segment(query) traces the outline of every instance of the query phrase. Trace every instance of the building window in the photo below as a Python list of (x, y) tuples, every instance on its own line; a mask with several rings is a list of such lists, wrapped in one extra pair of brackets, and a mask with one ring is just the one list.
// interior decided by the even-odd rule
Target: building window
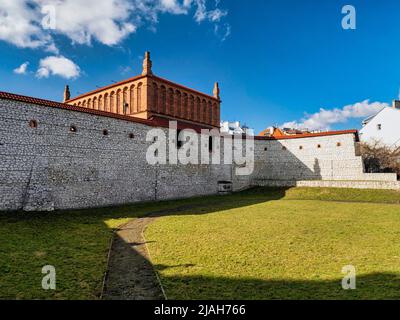
[(29, 127), (33, 128), (37, 128), (38, 124), (36, 120), (30, 120), (29, 125)]
[(208, 144), (209, 148), (209, 152), (212, 153), (213, 151), (213, 137), (211, 136), (209, 136), (209, 146)]
[(103, 135), (106, 136), (108, 136), (109, 133), (107, 129), (104, 129), (103, 131)]
[(377, 130), (381, 130), (382, 128), (382, 124), (378, 124), (377, 126)]
[(71, 126), (70, 128), (70, 132), (75, 133), (77, 132), (77, 128), (75, 126)]
[(183, 131), (180, 129), (177, 130), (176, 143), (177, 149), (178, 149), (182, 148), (183, 144), (183, 142), (179, 140), (180, 133)]

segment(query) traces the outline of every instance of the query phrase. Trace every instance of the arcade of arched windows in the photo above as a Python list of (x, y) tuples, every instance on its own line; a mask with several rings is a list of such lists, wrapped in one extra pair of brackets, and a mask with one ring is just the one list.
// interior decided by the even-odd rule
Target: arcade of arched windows
[(100, 94), (90, 98), (81, 100), (74, 103), (75, 106), (79, 106), (91, 109), (115, 113), (123, 115), (132, 114), (140, 112), (141, 110), (145, 110), (145, 107), (141, 105), (142, 103), (142, 85), (140, 82), (137, 86), (133, 85), (127, 87), (119, 88), (118, 90)]
[(144, 101), (143, 95), (145, 90), (142, 83), (134, 84), (124, 87), (119, 88), (110, 92), (100, 94), (74, 103), (74, 105), (86, 108), (120, 114), (129, 114), (133, 115), (144, 111), (148, 111), (183, 119), (209, 124), (215, 126), (219, 126), (220, 114), (219, 103), (211, 99), (207, 99), (202, 96), (180, 90), (161, 84), (154, 83), (146, 88), (151, 90), (148, 102), (149, 106), (143, 105)]

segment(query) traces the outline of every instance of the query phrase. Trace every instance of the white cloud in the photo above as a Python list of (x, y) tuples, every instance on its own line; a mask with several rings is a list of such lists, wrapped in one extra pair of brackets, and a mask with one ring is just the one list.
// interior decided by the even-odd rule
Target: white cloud
[(305, 115), (305, 117), (299, 121), (293, 121), (285, 123), (279, 127), (282, 127), (303, 129), (314, 130), (330, 130), (332, 125), (340, 123), (344, 123), (353, 118), (366, 118), (375, 114), (384, 108), (389, 106), (387, 103), (375, 102), (370, 103), (369, 99), (355, 104), (345, 106), (341, 109), (337, 108), (329, 110), (321, 108), (319, 112), (309, 115)]
[[(215, 2), (213, 11), (207, 9), (206, 0), (78, 0), (0, 0), (0, 40), (6, 41), (22, 48), (43, 48), (48, 51), (58, 54), (58, 50), (55, 44), (55, 35), (61, 35), (70, 39), (73, 43), (89, 45), (95, 40), (105, 45), (111, 46), (119, 44), (127, 37), (147, 22), (153, 25), (157, 22), (159, 13), (167, 13), (177, 15), (188, 14), (192, 8), (196, 8), (194, 19), (199, 23), (206, 20), (211, 23), (218, 23), (228, 12), (218, 8), (219, 2)], [(56, 29), (50, 30), (41, 27), (44, 16), (41, 9), (45, 6), (53, 6), (55, 10)]]
[(134, 8), (130, 1), (122, 0), (68, 0), (64, 1), (54, 0), (33, 0), (39, 7), (48, 6), (54, 6), (56, 14), (56, 28), (53, 32), (66, 36), (71, 39), (73, 43), (84, 44), (90, 45), (94, 39), (103, 44), (112, 46), (119, 43), (128, 35), (136, 31), (136, 26), (129, 22), (129, 18), (131, 13)]
[(41, 47), (45, 48), (52, 45), (53, 41), (50, 35), (43, 30), (38, 23), (41, 19), (40, 12), (37, 8), (28, 5), (28, 1), (24, 0), (0, 0), (0, 40), (6, 41), (18, 47), (25, 48), (37, 48)]
[(231, 34), (231, 28), (230, 24), (227, 23), (221, 26), (218, 24), (215, 25), (214, 30), (215, 35), (219, 37), (223, 43)]
[[(196, 21), (200, 23), (201, 22), (205, 20), (207, 20), (211, 22), (218, 22), (220, 21), (222, 17), (226, 16), (228, 13), (226, 10), (222, 10), (218, 8), (213, 9), (215, 10), (209, 10), (208, 12), (206, 5), (206, 0), (195, 0), (197, 7), (197, 9), (194, 17)], [(219, 2), (216, 2), (216, 8), (219, 4)]]
[(14, 72), (14, 73), (18, 74), (23, 75), (27, 73), (27, 69), (29, 64), (29, 62), (25, 62), (22, 64), (17, 68), (13, 70)]
[(79, 77), (80, 73), (80, 68), (72, 61), (62, 56), (50, 56), (40, 60), (39, 67), (36, 74), (37, 78), (47, 78), (51, 75), (59, 76), (67, 79), (71, 79)]

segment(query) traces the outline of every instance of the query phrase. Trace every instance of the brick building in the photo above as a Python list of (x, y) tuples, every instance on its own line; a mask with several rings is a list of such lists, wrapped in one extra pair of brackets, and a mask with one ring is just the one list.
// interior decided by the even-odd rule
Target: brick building
[(176, 120), (182, 125), (193, 125), (205, 128), (219, 128), (220, 124), (220, 92), (218, 82), (214, 84), (213, 96), (206, 94), (197, 91), (172, 82), (154, 75), (152, 71), (152, 62), (150, 58), (150, 53), (146, 51), (143, 66), (143, 71), (141, 75), (89, 92), (74, 98), (70, 97), (69, 87), (66, 86), (64, 94), (64, 102), (68, 104), (85, 108), (103, 111), (149, 120), (159, 121), (168, 120)]

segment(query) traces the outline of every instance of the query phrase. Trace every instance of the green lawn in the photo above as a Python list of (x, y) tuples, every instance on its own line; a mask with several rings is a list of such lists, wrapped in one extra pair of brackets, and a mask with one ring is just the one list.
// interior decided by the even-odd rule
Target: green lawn
[[(107, 256), (114, 229), (118, 226), (150, 212), (177, 207), (179, 202), (165, 202), (159, 203), (127, 206), (116, 208), (56, 212), (52, 213), (0, 213), (0, 299), (96, 299), (100, 297), (104, 275), (106, 270)], [(51, 265), (56, 268), (57, 282), (57, 290), (46, 291), (42, 289), (41, 282), (44, 276), (41, 271), (44, 265)]]
[[(147, 229), (146, 235), (154, 264), (159, 272), (169, 298), (195, 299), (200, 298), (340, 298), (400, 298), (400, 192), (389, 191), (292, 188), (294, 189), (256, 189), (225, 197), (211, 197), (92, 210), (68, 211), (52, 213), (0, 213), (0, 299), (95, 299), (99, 298), (106, 266), (107, 254), (113, 229), (130, 220), (156, 211), (169, 209), (169, 215), (158, 220)], [(340, 289), (341, 267), (350, 264), (356, 266), (358, 271), (357, 290), (349, 292)], [(45, 265), (54, 265), (57, 272), (57, 291), (44, 291), (41, 287), (41, 268)], [(176, 214), (172, 210), (183, 206), (187, 209)]]
[[(188, 211), (176, 216), (165, 217), (150, 225), (145, 235), (148, 241), (153, 262), (159, 273), (168, 298), (175, 299), (400, 299), (400, 208), (398, 204), (352, 202), (343, 201), (354, 201), (399, 202), (399, 193), (324, 189), (291, 189), (281, 198), (264, 189), (247, 192), (248, 197), (239, 196), (236, 203), (222, 203)], [(341, 288), (342, 266), (353, 265), (357, 271), (357, 290), (346, 291)], [(318, 200), (298, 200), (294, 199), (322, 199)]]

